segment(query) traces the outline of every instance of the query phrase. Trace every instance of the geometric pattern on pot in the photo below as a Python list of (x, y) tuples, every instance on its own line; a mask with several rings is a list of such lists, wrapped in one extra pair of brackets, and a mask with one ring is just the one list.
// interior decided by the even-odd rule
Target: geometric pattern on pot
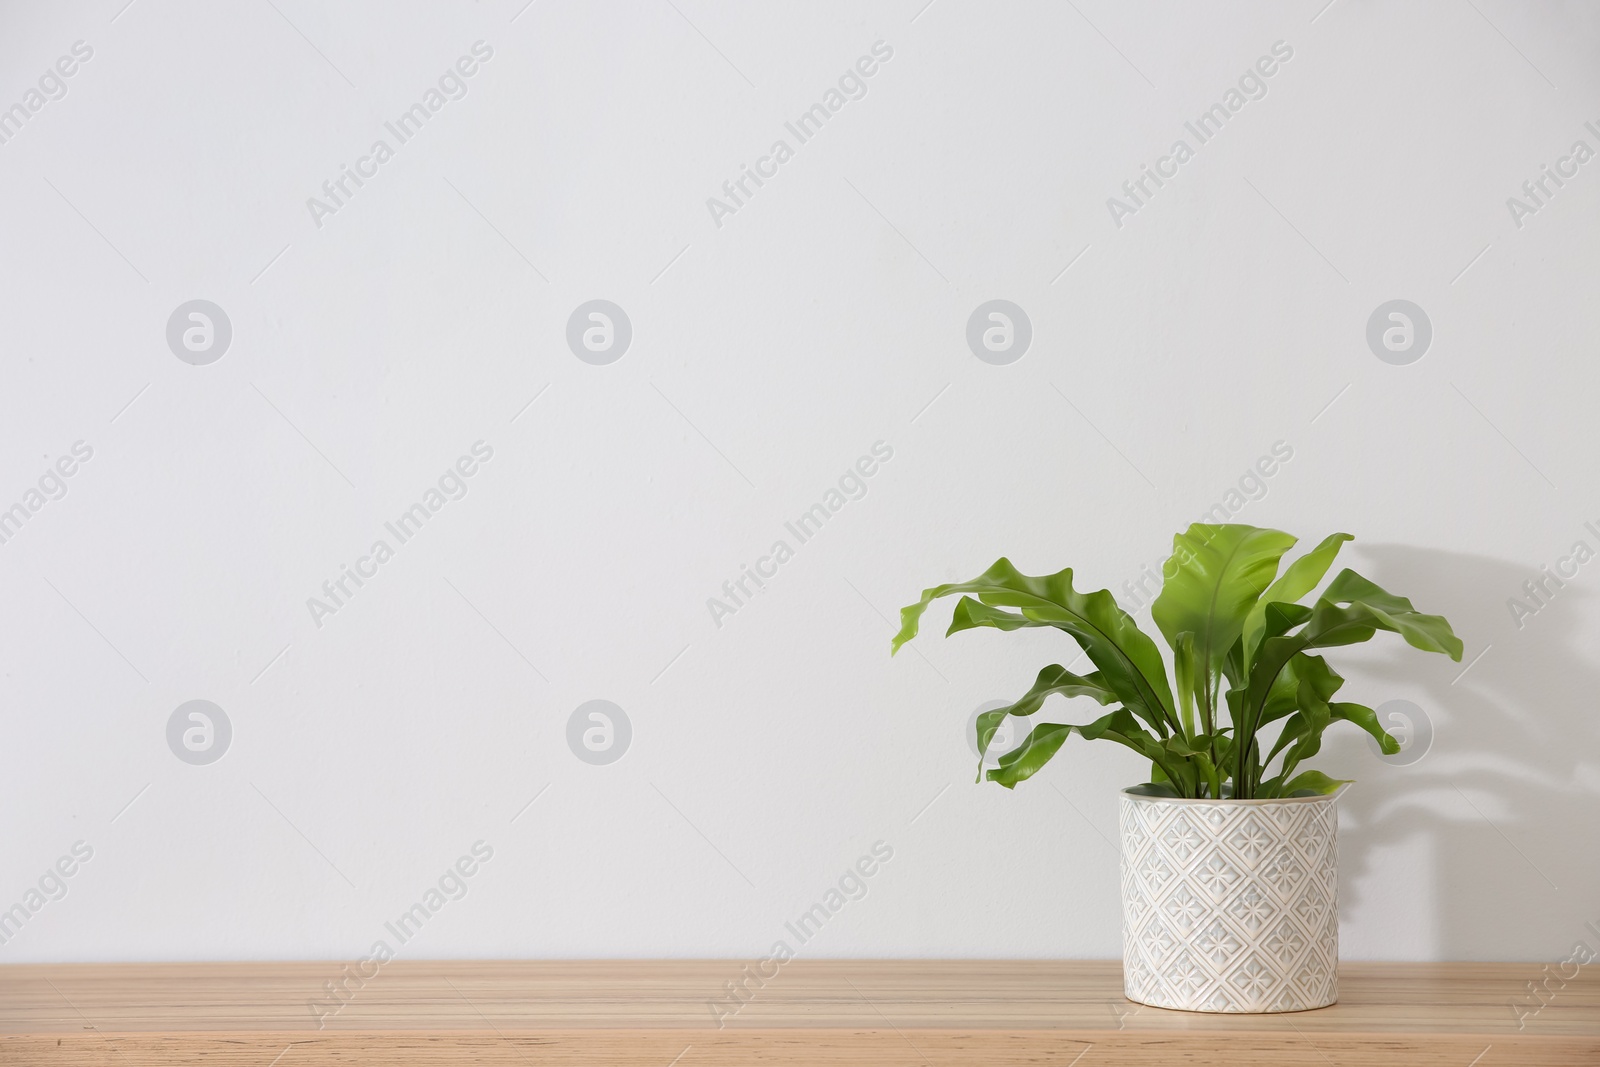
[(1271, 800), (1196, 800), (1141, 796), (1122, 792), (1120, 799), (1125, 994), (1130, 1000), (1154, 1006), (1202, 1012), (1251, 1013), (1298, 1011), (1330, 1005), (1337, 1000), (1338, 920), (1337, 895), (1337, 795)]

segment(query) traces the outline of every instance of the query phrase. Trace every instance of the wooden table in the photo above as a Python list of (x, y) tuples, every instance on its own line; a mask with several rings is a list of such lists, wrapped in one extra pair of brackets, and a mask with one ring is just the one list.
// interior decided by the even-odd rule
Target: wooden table
[[(1139, 1006), (1123, 1000), (1118, 962), (962, 961), (795, 961), (747, 981), (748, 1003), (729, 1000), (725, 984), (745, 978), (744, 963), (711, 961), (396, 962), (355, 970), (333, 963), (0, 965), (0, 1065), (34, 1067), (53, 1065), (316, 1067), (327, 1065), (616, 1065), (620, 1067), (758, 1067), (873, 1064), (879, 1067), (1205, 1065), (1236, 1067), (1471, 1067), (1600, 1065), (1600, 962), (1565, 972), (1532, 964), (1345, 964), (1339, 1005), (1311, 1012), (1263, 1016), (1205, 1016)], [(1545, 982), (1544, 1007), (1528, 993), (1528, 982)], [(336, 998), (324, 984), (344, 982)]]

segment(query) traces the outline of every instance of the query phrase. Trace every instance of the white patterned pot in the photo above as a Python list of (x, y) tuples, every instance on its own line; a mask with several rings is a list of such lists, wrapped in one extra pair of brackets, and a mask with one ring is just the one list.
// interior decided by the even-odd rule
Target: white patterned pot
[(1251, 1013), (1298, 1011), (1327, 1006), (1337, 1001), (1337, 795), (1269, 800), (1196, 800), (1137, 795), (1124, 789), (1120, 798), (1125, 994), (1130, 1000), (1153, 1006), (1202, 1012)]

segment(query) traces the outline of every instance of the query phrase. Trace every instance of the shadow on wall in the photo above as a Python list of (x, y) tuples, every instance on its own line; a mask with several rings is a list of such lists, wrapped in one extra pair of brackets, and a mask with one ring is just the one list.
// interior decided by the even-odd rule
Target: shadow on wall
[(1395, 545), (1362, 544), (1363, 572), (1383, 587), (1407, 595), (1420, 610), (1446, 615), (1466, 645), (1463, 661), (1419, 670), (1418, 653), (1388, 633), (1376, 658), (1362, 663), (1366, 694), (1381, 705), (1384, 683), (1426, 693), (1420, 701), (1433, 724), (1433, 743), (1424, 758), (1405, 766), (1384, 766), (1364, 750), (1365, 736), (1329, 732), (1327, 751), (1335, 766), (1350, 768), (1362, 780), (1341, 799), (1341, 897), (1346, 902), (1386, 908), (1385, 902), (1361, 900), (1374, 849), (1421, 850), (1419, 870), (1431, 859), (1435, 954), (1442, 959), (1519, 960), (1564, 958), (1600, 914), (1600, 848), (1596, 848), (1600, 803), (1596, 753), (1600, 751), (1600, 670), (1586, 655), (1582, 641), (1590, 595), (1574, 580), (1553, 591), (1519, 629), (1506, 599), (1524, 595), (1523, 584), (1539, 569), (1499, 560)]

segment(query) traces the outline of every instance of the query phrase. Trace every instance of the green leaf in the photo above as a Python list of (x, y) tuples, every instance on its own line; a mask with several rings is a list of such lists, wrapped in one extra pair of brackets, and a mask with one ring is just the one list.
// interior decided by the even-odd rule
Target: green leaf
[(1194, 523), (1186, 532), (1174, 536), (1174, 552), (1163, 568), (1164, 584), (1151, 609), (1153, 619), (1171, 646), (1177, 647), (1179, 633), (1192, 632), (1196, 672), (1200, 680), (1202, 718), (1209, 721), (1214, 710), (1212, 695), (1219, 683), (1227, 651), (1239, 639), (1250, 611), (1275, 577), (1281, 557), (1295, 544), (1296, 538), (1284, 532), (1238, 524), (1216, 525)]
[(1038, 724), (1020, 746), (1000, 758), (999, 766), (988, 771), (988, 778), (1008, 788), (1014, 788), (1017, 783), (1030, 777), (1047, 763), (1070, 735), (1075, 727), (1067, 724)]
[(1292, 751), (1284, 766), (1284, 774), (1291, 773), (1295, 763), (1314, 754), (1320, 746), (1320, 735), (1335, 715), (1328, 700), (1343, 685), (1344, 679), (1329, 667), (1322, 658), (1301, 653), (1293, 657), (1280, 674), (1266, 705), (1260, 726), (1288, 715), (1281, 733), (1261, 765), (1266, 767), (1287, 745), (1305, 740), (1315, 731), (1317, 741)]
[(1299, 652), (1287, 663), (1270, 692), (1260, 720), (1256, 725), (1258, 729), (1305, 706), (1301, 691), (1301, 682), (1308, 679), (1313, 682), (1316, 699), (1326, 702), (1342, 687), (1345, 679), (1329, 667), (1322, 658)]
[(1304, 716), (1297, 714), (1292, 714), (1287, 718), (1279, 735), (1272, 748), (1262, 762), (1263, 766), (1270, 765), (1273, 759), (1286, 747), (1304, 736), (1308, 727), (1308, 722)]
[(951, 623), (945, 636), (973, 628), (986, 627), (1007, 631), (1038, 625), (1020, 615), (987, 606), (970, 597), (963, 596), (954, 610)]
[(987, 753), (988, 747), (1004, 719), (1010, 712), (1010, 708), (1001, 708), (980, 713), (975, 724), (976, 736), (979, 753), (979, 772), (981, 781), (982, 763)]
[(1213, 799), (1220, 799), (1223, 795), (1222, 772), (1210, 758), (1202, 753), (1194, 757), (1194, 761), (1205, 780), (1209, 791), (1208, 796)]
[(1180, 796), (1169, 782), (1152, 782), (1150, 783), (1143, 783), (1128, 787), (1127, 792), (1135, 795), (1172, 798)]
[(1108, 739), (1120, 743), (1159, 765), (1177, 785), (1183, 795), (1192, 795), (1194, 774), (1187, 772), (1183, 761), (1169, 752), (1141, 726), (1137, 719), (1125, 708), (1119, 708), (1084, 726), (1065, 724), (1039, 724), (1016, 749), (1000, 757), (998, 766), (987, 771), (987, 778), (1009, 788), (1031, 776), (1053, 757), (1074, 730), (1088, 740)]
[(1264, 612), (1264, 637), (1275, 637), (1282, 636), (1290, 630), (1303, 624), (1311, 618), (1313, 609), (1299, 604), (1283, 602), (1271, 602), (1266, 605)]
[(1377, 741), (1382, 752), (1387, 755), (1397, 754), (1401, 749), (1400, 742), (1385, 730), (1380, 723), (1374, 710), (1359, 704), (1344, 702), (1337, 702), (1329, 705), (1333, 718), (1351, 722), (1362, 728)]
[(1265, 625), (1264, 615), (1267, 604), (1275, 602), (1296, 602), (1319, 584), (1339, 552), (1343, 543), (1354, 539), (1351, 534), (1335, 533), (1328, 536), (1315, 548), (1292, 562), (1278, 579), (1269, 586), (1247, 615), (1242, 634), (1246, 661), (1252, 660), (1259, 645)]
[(1224, 778), (1230, 777), (1227, 770), (1232, 764), (1233, 741), (1230, 736), (1226, 736), (1226, 731), (1230, 728), (1225, 728), (1212, 738), (1211, 747), (1214, 753), (1213, 760)]
[(1057, 694), (1067, 697), (1086, 696), (1103, 705), (1118, 699), (1104, 684), (1098, 672), (1085, 677), (1079, 676), (1058, 665), (1051, 665), (1041, 670), (1034, 684), (1025, 695), (1009, 706), (984, 712), (977, 717), (976, 730), (981, 774), (983, 757), (996, 731), (1008, 715), (1027, 716), (1036, 712), (1050, 695)]
[(1135, 714), (1163, 736), (1178, 726), (1164, 661), (1156, 645), (1118, 605), (1107, 589), (1084, 594), (1073, 589), (1071, 568), (1043, 577), (1024, 576), (1004, 557), (975, 580), (926, 588), (919, 602), (901, 609), (902, 626), (892, 643), (893, 652), (917, 635), (920, 619), (933, 600), (954, 593), (975, 594), (978, 602), (966, 608), (960, 628), (952, 621), (952, 630), (974, 626), (1010, 628), (1018, 615), (986, 613), (980, 609), (1014, 608), (1027, 625), (1055, 627), (1069, 634), (1085, 650), (1109, 689)]
[(1051, 665), (1040, 671), (1033, 686), (1009, 708), (999, 710), (1012, 715), (1027, 716), (1037, 711), (1050, 695), (1061, 695), (1065, 697), (1087, 696), (1103, 705), (1111, 703), (1117, 699), (1117, 695), (1105, 686), (1103, 678), (1098, 672), (1085, 676), (1080, 676), (1058, 665)]
[[(1366, 582), (1347, 569), (1333, 583), (1297, 633), (1266, 637), (1251, 671), (1247, 695), (1241, 712), (1240, 731), (1252, 734), (1264, 722), (1263, 713), (1282, 672), (1294, 656), (1308, 649), (1340, 646), (1367, 641), (1380, 629), (1400, 633), (1412, 646), (1428, 651), (1446, 652), (1459, 662), (1462, 644), (1442, 617), (1417, 613), (1406, 600), (1385, 594), (1388, 611), (1357, 599), (1341, 605), (1330, 598), (1347, 574)], [(1269, 631), (1284, 605), (1272, 604), (1266, 611)], [(1358, 583), (1347, 583), (1345, 593)]]
[[(1459, 662), (1462, 646), (1443, 617), (1418, 613), (1407, 600), (1386, 592), (1347, 569), (1332, 582), (1297, 633), (1269, 636), (1304, 609), (1296, 605), (1270, 604), (1265, 613), (1267, 632), (1251, 670), (1245, 699), (1229, 704), (1235, 715), (1237, 744), (1234, 762), (1234, 776), (1246, 797), (1252, 777), (1255, 732), (1264, 724), (1269, 701), (1282, 683), (1281, 676), (1295, 656), (1308, 649), (1339, 646), (1368, 641), (1379, 629), (1399, 633), (1409, 644), (1422, 650), (1446, 652)], [(1285, 763), (1293, 762), (1296, 750), (1290, 750)], [(1316, 747), (1309, 746), (1301, 755), (1313, 753)], [(1308, 722), (1308, 738), (1316, 723)]]
[(1182, 757), (1171, 752), (1166, 746), (1144, 730), (1126, 708), (1120, 708), (1107, 715), (1078, 729), (1086, 740), (1106, 738), (1122, 744), (1150, 760), (1179, 788), (1183, 795), (1192, 795), (1196, 780), (1195, 773)]
[[(1250, 733), (1252, 750), (1237, 755), (1232, 764), (1235, 777), (1246, 773), (1237, 761), (1241, 758), (1260, 767), (1268, 766), (1281, 750), (1289, 744), (1302, 738), (1308, 725), (1304, 717), (1296, 714), (1305, 704), (1301, 690), (1302, 682), (1311, 682), (1314, 699), (1327, 702), (1343, 684), (1344, 680), (1319, 657), (1298, 653), (1290, 659), (1273, 683), (1254, 729)], [(1256, 757), (1255, 733), (1268, 724), (1287, 717), (1287, 721), (1274, 746), (1263, 760)], [(1242, 687), (1228, 691), (1228, 706), (1235, 721), (1243, 721), (1248, 691)], [(1283, 605), (1295, 612), (1309, 616), (1311, 610), (1295, 605)], [(1274, 605), (1272, 610), (1277, 611), (1281, 605)]]
[(1216, 798), (1221, 796), (1221, 776), (1210, 755), (1209, 746), (1213, 739), (1210, 735), (1202, 735), (1190, 740), (1177, 736), (1165, 739), (1161, 745), (1183, 762), (1193, 767), (1198, 779), (1204, 781), (1209, 787), (1209, 796)]
[[(1325, 663), (1317, 657), (1301, 656), (1295, 660), (1300, 665), (1296, 671), (1298, 679), (1297, 701), (1301, 710), (1296, 717), (1302, 720), (1304, 726), (1295, 742), (1285, 754), (1281, 777), (1287, 780), (1299, 764), (1319, 752), (1323, 735), (1333, 715), (1323, 693), (1330, 687), (1336, 689), (1342, 680), (1327, 669)], [(1332, 676), (1333, 682), (1326, 681), (1326, 676)]]
[(1407, 598), (1392, 594), (1350, 569), (1344, 569), (1325, 589), (1321, 599), (1336, 604), (1366, 607), (1390, 624), (1377, 627), (1399, 633), (1412, 646), (1425, 651), (1444, 652), (1457, 662), (1462, 659), (1463, 645), (1443, 616), (1420, 614)]
[(1287, 781), (1282, 788), (1282, 795), (1286, 797), (1300, 796), (1327, 795), (1334, 792), (1344, 785), (1349, 784), (1351, 780), (1340, 780), (1331, 778), (1322, 772), (1314, 770), (1308, 770)]
[(1177, 639), (1173, 644), (1174, 680), (1185, 734), (1192, 735), (1196, 732), (1194, 717), (1196, 681), (1199, 675), (1196, 669), (1193, 634), (1189, 632), (1177, 634)]

